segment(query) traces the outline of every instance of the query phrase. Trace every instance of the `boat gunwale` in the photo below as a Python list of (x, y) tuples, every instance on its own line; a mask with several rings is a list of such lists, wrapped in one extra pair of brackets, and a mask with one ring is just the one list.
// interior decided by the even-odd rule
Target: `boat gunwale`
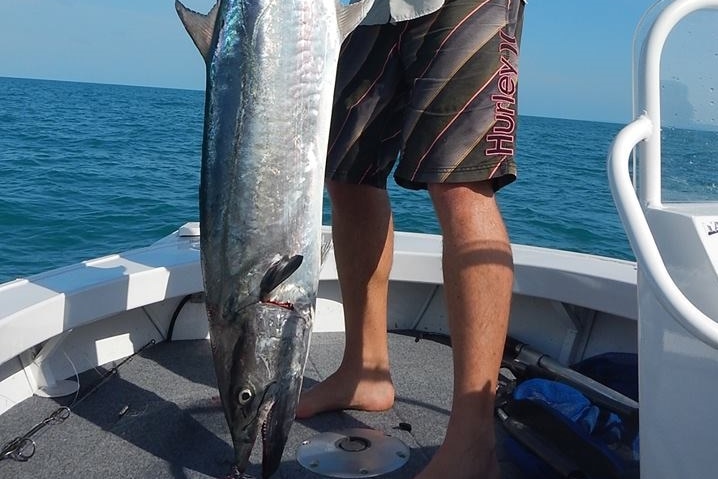
[[(202, 291), (198, 237), (181, 237), (178, 230), (150, 246), (94, 259), (20, 279), (0, 285), (0, 365), (27, 350), (63, 332), (136, 308)], [(514, 294), (522, 295), (563, 302), (632, 319), (637, 319), (636, 290), (636, 266), (633, 262), (587, 254), (523, 245), (512, 245), (515, 268)], [(438, 235), (398, 232), (391, 281), (441, 284), (441, 239)], [(336, 271), (331, 257), (321, 275), (320, 281), (336, 281)], [(324, 235), (330, 235), (330, 227), (324, 227)]]

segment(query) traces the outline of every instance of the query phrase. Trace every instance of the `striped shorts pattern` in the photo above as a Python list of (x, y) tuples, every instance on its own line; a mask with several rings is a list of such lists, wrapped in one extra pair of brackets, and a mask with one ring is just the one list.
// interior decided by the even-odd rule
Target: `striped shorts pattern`
[(386, 180), (398, 159), (394, 175), (397, 183), (407, 188), (420, 189), (431, 183), (458, 183), (491, 180), (496, 191), (516, 178), (514, 156), (517, 112), (518, 59), (524, 0), (448, 0), (440, 10), (424, 17), (394, 24), (363, 26), (356, 29), (343, 44), (338, 68), (327, 163), (327, 179), (386, 188)]

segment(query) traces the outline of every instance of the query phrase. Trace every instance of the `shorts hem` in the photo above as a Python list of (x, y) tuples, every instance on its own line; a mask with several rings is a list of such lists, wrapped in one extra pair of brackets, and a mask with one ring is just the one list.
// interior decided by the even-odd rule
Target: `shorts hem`
[(394, 176), (395, 182), (401, 187), (414, 190), (428, 189), (428, 185), (433, 184), (476, 183), (486, 181), (490, 181), (495, 192), (504, 187), (514, 182), (517, 178), (516, 171), (509, 171), (498, 176), (491, 177), (486, 174), (475, 174), (480, 170), (475, 170), (461, 174), (456, 174), (455, 169), (452, 175), (447, 178), (428, 174), (422, 175), (413, 179), (408, 179), (396, 174)]
[(325, 175), (325, 181), (332, 181), (345, 184), (368, 186), (386, 190), (387, 188), (387, 179), (384, 177), (371, 177), (360, 179), (355, 178), (350, 172), (333, 172), (333, 173)]

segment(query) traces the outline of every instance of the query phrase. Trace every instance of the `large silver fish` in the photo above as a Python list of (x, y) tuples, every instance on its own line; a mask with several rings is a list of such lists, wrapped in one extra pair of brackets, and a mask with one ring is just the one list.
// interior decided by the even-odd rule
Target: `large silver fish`
[(267, 478), (277, 471), (295, 413), (308, 351), (319, 278), (323, 179), (337, 61), (342, 40), (363, 19), (373, 0), (344, 6), (336, 0), (220, 0), (206, 16), (190, 10), (177, 1), (176, 7), (183, 24), (206, 61), (206, 93), (200, 193), (201, 256), (213, 357), (220, 395), (234, 445), (237, 472), (244, 473), (260, 426), (263, 437), (262, 475)]

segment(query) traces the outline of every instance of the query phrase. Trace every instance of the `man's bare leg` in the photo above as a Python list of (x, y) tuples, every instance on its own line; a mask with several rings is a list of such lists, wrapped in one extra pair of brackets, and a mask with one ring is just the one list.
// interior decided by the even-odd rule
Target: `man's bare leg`
[(509, 240), (489, 182), (468, 184), (448, 184), (432, 185), (429, 189), (443, 233), (443, 271), (449, 327), (451, 333), (454, 369), (453, 404), (445, 439), (427, 467), (416, 479), (474, 479), (483, 478), (498, 479), (500, 474), (495, 453), (493, 410), (497, 380), (507, 330), (513, 278), (513, 265)]
[(389, 199), (386, 191), (369, 186), (346, 184), (330, 181), (326, 184), (332, 201), (332, 227), (335, 257), (343, 300), (345, 319), (346, 341), (343, 359), (337, 371), (319, 384), (302, 394), (296, 412), (297, 418), (306, 418), (321, 412), (342, 409), (355, 409), (378, 411), (390, 408), (394, 401), (394, 390), (389, 370), (387, 335), (387, 304), (388, 282), (393, 252), (393, 226)]

